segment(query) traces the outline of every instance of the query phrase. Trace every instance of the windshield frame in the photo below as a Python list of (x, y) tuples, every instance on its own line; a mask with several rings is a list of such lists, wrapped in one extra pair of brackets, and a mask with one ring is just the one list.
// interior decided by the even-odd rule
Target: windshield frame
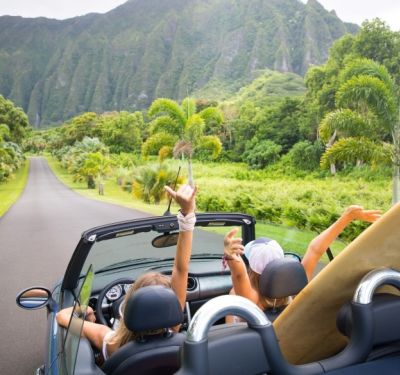
[[(141, 232), (148, 232), (152, 231), (160, 233), (164, 233), (178, 230), (178, 223), (175, 214), (168, 216), (157, 216), (114, 223), (108, 225), (100, 226), (90, 229), (82, 233), (81, 238), (72, 256), (65, 273), (61, 287), (62, 292), (67, 289), (72, 290), (77, 287), (85, 261), (91, 249), (95, 242), (101, 241), (118, 237), (122, 235), (129, 235)], [(242, 229), (242, 236), (244, 244), (255, 239), (255, 218), (247, 214), (235, 213), (196, 213), (196, 227), (205, 227), (240, 226)]]

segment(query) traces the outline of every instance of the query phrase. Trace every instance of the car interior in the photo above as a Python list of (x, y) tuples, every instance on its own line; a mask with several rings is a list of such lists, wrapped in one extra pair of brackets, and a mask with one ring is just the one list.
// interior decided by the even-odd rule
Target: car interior
[[(187, 288), (187, 302), (183, 313), (175, 295), (170, 289), (160, 286), (141, 287), (127, 301), (122, 315), (121, 306), (127, 291), (139, 275), (146, 271), (156, 271), (167, 275), (171, 274), (173, 259), (167, 249), (161, 258), (136, 258), (128, 261), (119, 259), (110, 265), (104, 266), (111, 243), (122, 252), (127, 249), (132, 252), (128, 239), (137, 235), (135, 245), (148, 244), (157, 236), (161, 250), (166, 247), (174, 248), (173, 230), (170, 237), (164, 227), (171, 226), (170, 218), (165, 218), (165, 222), (158, 233), (154, 233), (154, 222), (149, 228), (142, 224), (140, 229), (132, 229), (130, 224), (121, 224), (111, 231), (95, 228), (97, 239), (91, 230), (84, 233), (75, 253), (80, 256), (72, 259), (62, 283), (59, 287), (60, 301), (63, 306), (72, 306), (85, 278), (82, 272), (88, 262), (92, 268), (92, 259), (88, 255), (90, 251), (99, 263), (96, 268), (88, 304), (96, 311), (97, 321), (115, 328), (122, 318), (127, 327), (134, 332), (149, 332), (124, 345), (101, 365), (97, 360), (99, 355), (85, 338), (80, 339), (76, 359), (75, 374), (106, 374), (110, 375), (145, 374), (175, 374), (187, 375), (228, 373), (232, 375), (255, 374), (303, 375), (324, 374), (338, 375), (357, 374), (398, 374), (400, 366), (400, 297), (395, 294), (376, 292), (383, 284), (400, 290), (400, 272), (390, 269), (377, 269), (366, 275), (355, 292), (353, 299), (342, 306), (337, 316), (337, 329), (346, 337), (348, 342), (345, 348), (331, 357), (307, 364), (295, 365), (288, 362), (282, 353), (272, 323), (284, 309), (272, 308), (264, 312), (245, 298), (229, 295), (232, 285), (229, 270), (221, 267), (221, 244), (214, 241), (231, 226), (242, 223), (242, 235), (245, 243), (254, 238), (254, 222), (246, 215), (235, 217), (200, 216), (199, 222), (205, 226), (211, 222), (218, 225), (211, 225), (200, 243), (194, 245)], [(294, 298), (307, 284), (307, 278), (299, 257), (289, 255), (283, 259), (271, 262), (267, 265), (260, 278), (260, 288), (263, 295), (271, 299)], [(225, 324), (226, 315), (234, 315), (243, 319), (241, 323)], [(173, 332), (170, 328), (181, 324), (181, 332)], [(211, 244), (217, 247), (203, 250)], [(102, 246), (94, 248), (96, 242)], [(111, 238), (118, 241), (104, 241)]]

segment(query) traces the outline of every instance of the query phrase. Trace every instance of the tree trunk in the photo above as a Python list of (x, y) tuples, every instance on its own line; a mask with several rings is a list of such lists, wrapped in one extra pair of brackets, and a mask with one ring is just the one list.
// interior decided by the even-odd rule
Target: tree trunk
[(100, 195), (104, 195), (104, 184), (103, 182), (99, 182), (98, 185), (98, 194)]
[[(327, 149), (331, 147), (333, 144), (336, 138), (337, 134), (336, 129), (333, 134), (329, 140), (327, 145), (326, 146)], [(334, 163), (331, 163), (330, 167), (330, 171), (332, 175), (336, 175), (336, 167)]]
[(192, 187), (194, 187), (194, 183), (192, 167), (192, 161), (190, 156), (188, 159), (188, 184)]
[(95, 189), (96, 185), (95, 186), (95, 181), (93, 176), (89, 175), (87, 178), (87, 188), (90, 189)]
[(333, 163), (331, 163), (330, 166), (330, 171), (332, 175), (336, 175), (336, 165)]

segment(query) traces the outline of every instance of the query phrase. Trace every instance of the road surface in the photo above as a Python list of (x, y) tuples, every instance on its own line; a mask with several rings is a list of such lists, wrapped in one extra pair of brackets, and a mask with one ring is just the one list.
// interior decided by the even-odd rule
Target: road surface
[(16, 306), (15, 301), (16, 294), (24, 288), (35, 285), (41, 285), (50, 288), (63, 274), (82, 232), (92, 227), (106, 223), (143, 217), (149, 215), (142, 212), (85, 198), (66, 187), (55, 177), (44, 158), (30, 158), (29, 178), (25, 189), (20, 198), (0, 220), (0, 275), (2, 287), (0, 313), (1, 318), (0, 329), (0, 362), (2, 375), (16, 375), (33, 374), (34, 370), (43, 363), (45, 344), (46, 310), (25, 311)]

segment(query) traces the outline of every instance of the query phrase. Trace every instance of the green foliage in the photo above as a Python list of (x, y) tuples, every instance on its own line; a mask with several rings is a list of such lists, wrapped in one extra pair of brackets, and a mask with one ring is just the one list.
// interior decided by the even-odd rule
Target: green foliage
[(196, 158), (200, 160), (213, 160), (217, 159), (221, 152), (222, 148), (222, 144), (219, 138), (215, 136), (203, 136), (197, 148), (196, 153)]
[(239, 107), (247, 102), (251, 102), (257, 107), (261, 108), (267, 106), (273, 106), (278, 104), (286, 97), (302, 97), (305, 93), (305, 89), (304, 81), (302, 77), (292, 73), (284, 73), (268, 70), (257, 71), (258, 75), (253, 81), (251, 81), (248, 85), (244, 86), (234, 94), (229, 96), (222, 104), (226, 107), (231, 107), (229, 106)]
[(101, 127), (101, 140), (110, 148), (110, 152), (114, 153), (125, 152), (135, 152), (139, 154), (142, 142), (141, 137), (141, 130), (144, 125), (143, 115), (139, 112), (136, 112), (132, 114), (127, 112), (120, 112), (118, 113), (107, 116), (103, 116)]
[(378, 78), (364, 75), (360, 75), (349, 79), (342, 84), (336, 94), (336, 100), (339, 107), (349, 108), (357, 111), (362, 114), (366, 114), (369, 110), (376, 114), (378, 118), (382, 119), (382, 123), (386, 125), (389, 130), (396, 119), (397, 109), (393, 95), (393, 92), (387, 87), (385, 83)]
[(170, 142), (173, 136), (177, 139), (174, 149), (174, 153), (175, 157), (184, 156), (191, 158), (199, 147), (203, 158), (205, 150), (211, 150), (213, 160), (218, 156), (221, 150), (221, 145), (215, 137), (204, 136), (206, 126), (212, 123), (219, 126), (223, 120), (223, 115), (221, 111), (214, 107), (208, 107), (204, 109), (199, 113), (196, 113), (196, 103), (194, 99), (190, 98), (185, 98), (180, 106), (176, 102), (169, 99), (159, 98), (153, 102), (147, 114), (152, 117), (157, 116), (151, 123), (151, 135), (143, 145), (142, 150), (142, 156), (146, 156), (160, 150), (164, 146), (172, 146)]
[(89, 188), (95, 188), (94, 182), (96, 178), (99, 182), (111, 172), (110, 163), (110, 159), (106, 156), (99, 152), (92, 153), (88, 153), (85, 158), (83, 164), (76, 172), (75, 177), (77, 181), (82, 179), (86, 180)]
[(315, 170), (318, 168), (323, 151), (323, 147), (321, 143), (317, 141), (313, 143), (307, 141), (301, 141), (295, 144), (292, 148), (287, 155), (291, 163), (295, 168), (308, 171)]
[(338, 109), (327, 114), (321, 121), (319, 129), (319, 134), (323, 142), (328, 143), (336, 130), (336, 136), (343, 137), (359, 136), (363, 135), (370, 138), (376, 137), (376, 130), (373, 119), (370, 122), (359, 114), (349, 109)]
[[(143, 166), (133, 175), (132, 192), (136, 197), (142, 199), (144, 202), (157, 204), (166, 196), (164, 187), (167, 185), (172, 185), (176, 179), (176, 171), (169, 169), (166, 165), (161, 163), (162, 164)], [(178, 184), (182, 183), (182, 178), (178, 179)]]
[(246, 144), (246, 150), (243, 156), (244, 160), (248, 163), (251, 168), (257, 169), (261, 169), (270, 164), (276, 162), (280, 158), (280, 154), (282, 150), (281, 146), (273, 142), (268, 140), (259, 142), (257, 138), (255, 138), (251, 141)]
[(321, 167), (327, 169), (329, 168), (332, 163), (336, 164), (337, 162), (353, 165), (359, 165), (364, 163), (371, 164), (375, 164), (378, 162), (382, 164), (390, 164), (391, 156), (391, 150), (388, 148), (384, 148), (382, 144), (376, 143), (366, 138), (359, 138), (347, 137), (335, 142), (333, 146), (329, 147), (323, 155), (321, 159)]
[(25, 159), (25, 158), (21, 149), (16, 143), (12, 142), (0, 142), (0, 182), (7, 180), (15, 171), (21, 167)]
[(90, 138), (86, 137), (80, 142), (76, 142), (72, 147), (70, 146), (65, 147), (58, 152), (58, 157), (60, 158), (62, 166), (68, 170), (74, 177), (74, 181), (86, 180), (89, 188), (95, 188), (95, 177), (102, 177), (107, 174), (109, 170), (110, 162), (108, 155), (109, 150), (103, 143), (96, 138)]
[(6, 99), (0, 94), (0, 124), (8, 126), (7, 140), (12, 142), (19, 143), (21, 142), (25, 135), (25, 133), (29, 126), (28, 118), (22, 108), (16, 107), (12, 101)]
[(142, 146), (141, 152), (143, 157), (146, 157), (150, 155), (157, 155), (162, 147), (167, 146), (173, 147), (177, 140), (177, 138), (175, 135), (168, 133), (160, 132), (153, 135), (144, 142)]
[(13, 103), (0, 95), (0, 182), (7, 180), (15, 171), (21, 167), (25, 159), (18, 143), (22, 141), (29, 125), (27, 117), (21, 108), (15, 107)]

